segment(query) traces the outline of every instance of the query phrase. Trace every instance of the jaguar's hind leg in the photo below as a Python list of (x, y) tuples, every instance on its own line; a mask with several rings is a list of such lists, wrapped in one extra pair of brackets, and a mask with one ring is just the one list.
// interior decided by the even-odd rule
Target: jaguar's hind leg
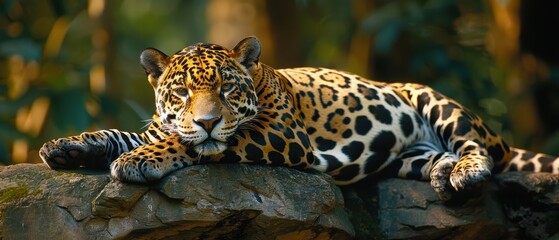
[(398, 171), (397, 176), (404, 178), (413, 179), (430, 180), (433, 188), (439, 195), (441, 199), (446, 200), (450, 199), (454, 191), (450, 181), (451, 172), (458, 161), (458, 157), (454, 154), (450, 152), (444, 152), (441, 148), (430, 142), (418, 142), (401, 153), (396, 160), (398, 166), (392, 168)]
[(450, 174), (449, 180), (453, 188), (457, 191), (461, 191), (476, 188), (483, 184), (490, 175), (494, 164), (503, 165), (506, 161), (506, 156), (510, 151), (503, 139), (490, 130), (479, 117), (453, 100), (439, 93), (428, 87), (416, 84), (394, 84), (393, 86), (406, 96), (429, 125), (437, 139), (443, 146), (458, 157), (457, 163), (450, 159), (442, 160), (433, 167), (433, 175), (445, 175), (449, 166), (455, 165)]

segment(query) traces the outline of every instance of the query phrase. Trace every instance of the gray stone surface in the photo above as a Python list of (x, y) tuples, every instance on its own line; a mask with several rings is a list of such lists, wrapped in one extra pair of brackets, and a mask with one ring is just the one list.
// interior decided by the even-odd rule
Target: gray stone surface
[[(559, 176), (547, 173), (509, 172), (495, 175), (492, 180), (480, 189), (467, 194), (457, 195), (450, 201), (444, 202), (438, 199), (437, 195), (431, 188), (429, 183), (411, 180), (393, 179), (380, 180), (376, 184), (370, 185), (363, 184), (357, 187), (342, 188), (350, 218), (356, 229), (356, 235), (358, 239), (378, 239), (382, 238), (397, 239), (559, 239), (559, 229), (557, 225), (559, 221)], [(378, 211), (378, 215), (369, 213)]]
[(340, 191), (327, 175), (302, 172), (287, 168), (249, 165), (210, 165), (196, 166), (181, 170), (150, 186), (127, 184), (113, 181), (105, 174), (99, 174), (53, 171), (41, 164), (20, 164), (0, 168), (0, 239), (114, 239), (131, 238), (154, 239), (193, 239), (204, 237), (211, 239), (271, 239), (347, 239), (354, 235), (354, 230), (343, 208), (343, 198)]
[(500, 195), (503, 200), (503, 207), (508, 218), (515, 222), (521, 233), (528, 238), (535, 239), (559, 239), (559, 175), (555, 175), (547, 173), (532, 173), (510, 172), (511, 173), (501, 174), (496, 176), (495, 181), (499, 187), (499, 191)]
[(397, 179), (389, 179), (364, 183), (340, 189), (333, 184), (330, 177), (317, 173), (302, 172), (287, 168), (251, 165), (212, 165), (196, 166), (181, 170), (156, 183), (149, 185), (128, 184), (112, 181), (105, 173), (54, 171), (41, 164), (19, 164), (0, 168), (0, 239), (194, 239), (203, 237), (210, 239), (349, 239), (353, 236), (357, 239), (547, 239), (559, 237), (559, 176), (545, 173), (505, 173), (497, 175), (481, 189), (446, 202), (441, 201), (427, 182)]
[(105, 175), (89, 175), (59, 172), (50, 170), (43, 164), (22, 164), (4, 167), (0, 167), (0, 227), (0, 235), (5, 239), (77, 239), (81, 236), (87, 236), (87, 229), (82, 226), (92, 217), (91, 202), (109, 181), (109, 177)]
[(436, 193), (431, 187), (429, 183), (411, 180), (393, 179), (388, 179), (378, 182), (378, 193), (380, 226), (385, 235), (395, 239), (407, 239), (411, 238), (430, 239), (437, 239), (450, 236), (454, 239), (460, 238), (465, 239), (497, 239), (505, 234), (506, 230), (505, 218), (498, 201), (492, 189), (492, 185), (486, 186), (481, 195), (468, 196), (467, 200), (454, 203), (441, 201)]

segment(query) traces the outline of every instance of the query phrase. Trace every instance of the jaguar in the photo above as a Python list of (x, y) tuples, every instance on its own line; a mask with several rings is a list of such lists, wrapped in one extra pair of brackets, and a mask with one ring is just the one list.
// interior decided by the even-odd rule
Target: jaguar
[(155, 112), (146, 130), (140, 133), (127, 132), (114, 129), (83, 133), (77, 136), (56, 139), (46, 142), (39, 151), (40, 156), (51, 169), (79, 169), (109, 170), (112, 178), (126, 182), (146, 183), (156, 181), (176, 170), (197, 164), (214, 163), (245, 163), (274, 165), (303, 169), (312, 168), (331, 175), (338, 185), (352, 184), (370, 176), (382, 175), (429, 181), (440, 197), (448, 199), (454, 193), (478, 187), (493, 174), (505, 171), (559, 172), (559, 162), (556, 157), (508, 146), (503, 139), (492, 131), (478, 116), (455, 101), (427, 86), (413, 83), (386, 83), (374, 81), (343, 71), (312, 67), (275, 69), (260, 62), (261, 45), (257, 37), (249, 37), (242, 40), (231, 50), (215, 44), (200, 43), (184, 48), (170, 57), (156, 49), (148, 48), (141, 53), (140, 60), (155, 94)]

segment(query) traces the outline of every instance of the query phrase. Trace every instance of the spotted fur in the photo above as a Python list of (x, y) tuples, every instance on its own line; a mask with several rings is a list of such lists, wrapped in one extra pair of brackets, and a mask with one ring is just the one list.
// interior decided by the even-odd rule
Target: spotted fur
[(297, 68), (276, 70), (259, 62), (260, 42), (252, 37), (243, 40), (231, 51), (215, 44), (197, 44), (186, 48), (169, 57), (155, 49), (146, 49), (140, 58), (155, 93), (156, 112), (147, 131), (140, 134), (113, 130), (105, 130), (49, 141), (40, 149), (40, 156), (51, 168), (110, 168), (112, 177), (123, 181), (136, 182), (155, 181), (176, 170), (195, 164), (214, 162), (227, 163), (250, 163), (286, 166), (302, 169), (313, 168), (329, 174), (341, 185), (354, 183), (368, 176), (380, 173), (405, 178), (429, 180), (436, 191), (445, 199), (453, 192), (475, 187), (482, 183), (494, 172), (517, 170), (559, 172), (559, 161), (554, 157), (509, 147), (502, 139), (488, 128), (479, 117), (453, 100), (424, 85), (405, 83), (389, 84), (370, 80), (345, 72), (322, 68)]

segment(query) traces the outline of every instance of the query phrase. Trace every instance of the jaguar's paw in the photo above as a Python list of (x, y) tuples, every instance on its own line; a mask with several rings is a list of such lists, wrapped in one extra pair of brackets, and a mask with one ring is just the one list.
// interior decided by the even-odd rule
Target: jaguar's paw
[(452, 187), (450, 180), (450, 176), (452, 171), (454, 167), (458, 161), (455, 155), (449, 155), (436, 162), (432, 169), (430, 173), (431, 185), (438, 194), (440, 199), (445, 201), (450, 199), (455, 191)]
[(82, 167), (84, 167), (88, 169), (101, 170), (107, 169), (108, 165), (106, 161), (104, 161), (104, 148), (100, 145), (85, 143), (74, 137), (69, 138), (60, 138), (49, 141), (44, 144), (39, 151), (39, 154), (45, 164), (46, 163), (51, 169), (76, 169)]
[(491, 172), (490, 167), (485, 164), (484, 165), (484, 161), (477, 161), (466, 159), (458, 162), (452, 171), (450, 175), (450, 182), (453, 187), (456, 191), (470, 190), (471, 189), (478, 188), (491, 176)]
[(163, 167), (159, 162), (153, 159), (146, 159), (140, 156), (136, 155), (132, 152), (128, 152), (123, 154), (116, 160), (112, 163), (110, 167), (111, 171), (111, 176), (115, 179), (125, 182), (130, 182), (143, 183), (156, 181), (164, 177), (169, 171), (166, 171), (167, 168)]

